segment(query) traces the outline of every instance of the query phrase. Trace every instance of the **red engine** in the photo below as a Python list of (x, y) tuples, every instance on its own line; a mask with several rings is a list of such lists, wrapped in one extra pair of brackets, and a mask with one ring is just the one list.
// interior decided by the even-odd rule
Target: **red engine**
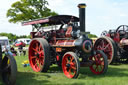
[(29, 48), (29, 61), (31, 66), (33, 70), (37, 72), (41, 71), (46, 72), (49, 68), (50, 65), (54, 64), (58, 64), (58, 66), (62, 66), (63, 71), (65, 75), (69, 78), (78, 78), (76, 77), (80, 74), (79, 73), (80, 66), (89, 66), (91, 70), (94, 74), (101, 74), (106, 73), (108, 65), (107, 58), (105, 54), (101, 51), (94, 50), (93, 48), (93, 44), (91, 39), (89, 39), (85, 32), (85, 9), (86, 5), (84, 4), (80, 4), (78, 5), (80, 13), (80, 17), (79, 18), (75, 16), (69, 15), (59, 15), (46, 18), (42, 19), (39, 19), (21, 23), (24, 25), (30, 25), (30, 24), (34, 26), (35, 24), (39, 24), (41, 25), (40, 30), (39, 28), (37, 32), (31, 32), (32, 41), (31, 42)]
[[(126, 25), (120, 25), (117, 29), (109, 30), (108, 32), (106, 31), (102, 32), (101, 37), (96, 42), (97, 44), (95, 45), (96, 49), (100, 49), (104, 50), (104, 51), (108, 57), (109, 61), (109, 63), (118, 62), (125, 62), (123, 61), (127, 62), (128, 60), (128, 56), (127, 58), (128, 54), (128, 26)], [(102, 43), (101, 41), (102, 38)], [(98, 48), (99, 47), (101, 48)]]

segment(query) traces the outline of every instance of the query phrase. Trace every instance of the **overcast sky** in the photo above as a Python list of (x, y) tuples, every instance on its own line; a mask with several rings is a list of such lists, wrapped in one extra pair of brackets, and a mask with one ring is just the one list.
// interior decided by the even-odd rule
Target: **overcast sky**
[[(54, 11), (60, 14), (66, 14), (78, 16), (78, 10), (77, 5), (80, 3), (86, 3), (87, 7), (86, 8), (86, 30), (91, 32), (92, 34), (96, 34), (98, 36), (100, 35), (102, 31), (111, 29), (115, 29), (120, 25), (125, 24), (123, 25), (128, 25), (128, 0), (48, 0), (49, 4), (49, 8)], [(29, 35), (30, 31), (32, 30), (31, 27), (32, 26), (21, 26), (20, 22), (19, 24), (17, 24), (9, 23), (7, 18), (6, 17), (6, 13), (9, 8), (10, 8), (11, 4), (19, 0), (2, 0), (0, 4), (0, 32), (4, 32), (11, 33), (18, 35)]]

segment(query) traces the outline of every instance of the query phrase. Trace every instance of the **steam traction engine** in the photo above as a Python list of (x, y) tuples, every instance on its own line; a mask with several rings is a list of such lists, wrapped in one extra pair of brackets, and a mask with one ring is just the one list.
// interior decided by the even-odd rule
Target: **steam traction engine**
[[(93, 45), (92, 40), (87, 37), (85, 33), (85, 9), (86, 5), (84, 4), (80, 4), (78, 5), (80, 14), (79, 13), (79, 18), (74, 16), (68, 15), (59, 15), (46, 18), (42, 19), (35, 20), (26, 22), (23, 22), (22, 25), (38, 25), (43, 26), (36, 32), (31, 32), (32, 40), (29, 47), (29, 59), (30, 65), (34, 71), (39, 72), (46, 72), (49, 68), (50, 65), (54, 64), (58, 64), (58, 66), (62, 66), (63, 71), (65, 75), (69, 78), (77, 78), (79, 74), (80, 66), (89, 66), (91, 71), (95, 74), (102, 74), (106, 73), (108, 66), (107, 57), (102, 51), (98, 50), (97, 51), (93, 50)], [(54, 27), (50, 26), (52, 25), (56, 26)], [(79, 23), (80, 25), (80, 26), (78, 25)], [(50, 27), (45, 27), (48, 26)], [(59, 28), (58, 26), (59, 24)]]
[(101, 37), (97, 39), (95, 43), (94, 47), (96, 50), (100, 49), (98, 50), (103, 50), (108, 57), (109, 64), (110, 63), (119, 62), (123, 62), (123, 63), (127, 61), (128, 61), (128, 26), (126, 25), (121, 25), (116, 29), (110, 30), (107, 32), (108, 31), (104, 31), (101, 33)]

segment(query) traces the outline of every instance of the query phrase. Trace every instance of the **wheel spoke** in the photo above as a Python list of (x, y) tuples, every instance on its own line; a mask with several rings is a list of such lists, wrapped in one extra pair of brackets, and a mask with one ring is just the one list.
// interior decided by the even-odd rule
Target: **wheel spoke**
[(67, 64), (69, 60), (67, 59), (69, 58), (66, 58), (66, 62)]
[(36, 59), (36, 64), (35, 65), (39, 68), (40, 68), (40, 64), (39, 59)]
[(31, 49), (34, 50), (36, 52), (38, 52), (37, 49), (33, 48)]
[(44, 59), (40, 58), (42, 59), (39, 59), (40, 64), (43, 65), (44, 63)]
[(32, 56), (29, 58), (33, 59), (38, 58), (36, 56)]
[(41, 45), (39, 45), (39, 51), (43, 50)]
[(101, 65), (100, 66), (100, 67), (103, 71), (103, 66)]
[(44, 51), (43, 50), (37, 53), (41, 54), (40, 55), (44, 56)]
[(71, 67), (71, 68), (76, 71), (76, 67), (74, 66)]
[(104, 49), (104, 50), (109, 49), (110, 45), (111, 44), (107, 44)]
[(76, 65), (72, 62), (68, 63), (72, 66)]
[(99, 65), (96, 65), (95, 70), (97, 70), (98, 66)]
[(72, 62), (74, 58), (72, 57), (70, 57), (70, 61)]
[(104, 65), (104, 60), (102, 60), (101, 62), (100, 60), (100, 65)]
[(99, 66), (98, 64), (97, 71), (98, 72), (100, 72)]
[(71, 69), (70, 67), (68, 72), (69, 72), (70, 75), (71, 73)]
[(37, 64), (36, 63), (34, 67), (36, 68), (34, 69), (39, 69), (39, 68)]
[(105, 47), (104, 40), (101, 41), (102, 45), (102, 49)]
[(39, 51), (38, 43), (36, 43), (36, 50)]
[(95, 60), (93, 61), (97, 62), (98, 60), (97, 56), (94, 56), (94, 57)]

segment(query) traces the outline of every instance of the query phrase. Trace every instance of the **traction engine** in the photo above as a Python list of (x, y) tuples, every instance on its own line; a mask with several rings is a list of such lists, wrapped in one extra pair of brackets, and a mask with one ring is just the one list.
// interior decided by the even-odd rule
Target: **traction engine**
[[(53, 16), (41, 19), (34, 20), (21, 23), (23, 24), (21, 25), (33, 25), (33, 26), (38, 24), (41, 26), (40, 29), (39, 28), (37, 32), (31, 32), (32, 40), (29, 47), (29, 59), (30, 65), (34, 71), (39, 72), (47, 72), (47, 69), (48, 71), (50, 65), (55, 64), (59, 65), (57, 66), (62, 66), (62, 69), (66, 77), (67, 76), (69, 78), (77, 78), (79, 74), (80, 67), (86, 67), (86, 66), (90, 67), (90, 70), (95, 74), (103, 74), (107, 72), (108, 65), (107, 58), (103, 51), (99, 50), (94, 50), (93, 48), (93, 44), (91, 39), (89, 39), (85, 32), (85, 9), (86, 5), (84, 4), (80, 4), (78, 5), (79, 9), (79, 18), (75, 16), (69, 15), (61, 15)], [(53, 24), (54, 26), (54, 27), (52, 26)]]
[(110, 63), (115, 63), (113, 62), (118, 63), (116, 62), (126, 63), (128, 60), (128, 56), (127, 58), (128, 54), (128, 26), (126, 25), (121, 25), (116, 29), (110, 30), (107, 32), (108, 31), (104, 31), (101, 33), (101, 37), (96, 40), (95, 45), (94, 44), (95, 49), (103, 50), (108, 57), (108, 61), (110, 65)]

